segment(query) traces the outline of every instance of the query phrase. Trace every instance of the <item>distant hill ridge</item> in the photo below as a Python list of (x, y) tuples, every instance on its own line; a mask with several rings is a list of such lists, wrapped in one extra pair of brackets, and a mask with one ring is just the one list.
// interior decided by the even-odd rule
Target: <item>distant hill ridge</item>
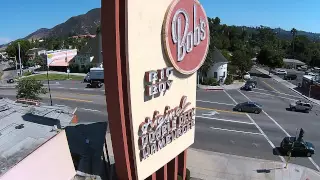
[[(59, 24), (54, 27), (50, 29), (46, 28), (42, 28), (30, 34), (24, 38), (29, 40), (34, 39), (39, 39), (47, 37), (52, 37), (54, 36), (59, 37), (63, 37), (77, 35), (96, 34), (96, 27), (100, 24), (101, 8), (96, 8), (89, 11), (85, 14), (80, 15), (69, 18), (66, 22)], [(315, 33), (302, 31), (298, 31), (297, 35), (305, 35), (311, 40), (320, 40), (320, 33)], [(288, 39), (288, 40), (292, 38), (291, 32), (281, 29), (277, 28), (273, 30), (278, 33), (280, 32), (279, 37), (283, 39)], [(248, 32), (255, 32), (257, 28), (253, 27), (240, 26), (245, 27)], [(0, 45), (0, 49), (2, 47), (7, 45)]]
[(44, 28), (39, 29), (36, 31), (30, 34), (24, 38), (29, 40), (34, 39), (40, 39), (46, 37), (50, 37), (54, 36), (58, 37), (62, 37), (74, 35), (95, 34), (96, 34), (96, 29), (97, 27), (100, 23), (100, 8), (96, 8), (89, 11), (85, 14), (80, 15), (69, 18), (66, 22), (59, 24), (54, 27), (50, 29)]

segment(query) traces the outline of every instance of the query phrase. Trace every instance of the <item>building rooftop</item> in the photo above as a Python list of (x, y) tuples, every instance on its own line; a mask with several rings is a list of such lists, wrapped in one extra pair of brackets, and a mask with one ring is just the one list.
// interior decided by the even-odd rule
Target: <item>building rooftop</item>
[(305, 63), (299, 60), (293, 59), (284, 59), (282, 60), (286, 63), (294, 63), (298, 65), (305, 65)]
[(47, 106), (43, 105), (37, 106), (21, 104), (11, 100), (3, 98), (4, 99), (0, 99), (0, 176), (2, 175), (25, 158), (43, 144), (59, 133), (59, 130), (64, 128), (69, 125), (73, 118), (76, 110), (65, 106)]
[(228, 63), (228, 60), (221, 54), (220, 50), (218, 50), (215, 46), (214, 49), (212, 56), (212, 61), (215, 63), (221, 62), (226, 63)]

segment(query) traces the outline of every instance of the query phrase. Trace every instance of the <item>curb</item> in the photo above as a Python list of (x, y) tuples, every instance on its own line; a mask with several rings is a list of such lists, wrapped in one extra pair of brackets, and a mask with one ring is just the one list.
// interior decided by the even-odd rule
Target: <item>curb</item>
[(298, 94), (309, 101), (320, 106), (320, 104), (319, 103), (312, 100), (308, 97), (304, 95), (298, 91), (292, 88), (289, 88), (289, 89)]
[(209, 89), (205, 89), (205, 91), (223, 91), (225, 89), (221, 88), (207, 88)]

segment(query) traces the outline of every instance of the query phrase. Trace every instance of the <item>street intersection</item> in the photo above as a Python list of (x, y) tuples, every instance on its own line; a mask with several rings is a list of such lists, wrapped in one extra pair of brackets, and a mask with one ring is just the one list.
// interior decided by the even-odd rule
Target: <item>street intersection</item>
[[(238, 89), (218, 91), (213, 91), (197, 90), (196, 132), (195, 141), (191, 148), (249, 157), (278, 161), (285, 161), (287, 157), (278, 156), (274, 150), (274, 148), (278, 147), (283, 138), (288, 135), (295, 136), (298, 129), (303, 128), (305, 131), (304, 139), (313, 143), (316, 148), (316, 153), (312, 158), (300, 157), (292, 158), (291, 163), (299, 164), (319, 171), (320, 157), (317, 153), (317, 147), (320, 148), (320, 142), (318, 130), (320, 126), (320, 107), (316, 105), (310, 113), (293, 112), (288, 110), (289, 104), (297, 100), (305, 100), (303, 97), (295, 93), (286, 87), (270, 78), (263, 75), (256, 71), (250, 72), (259, 85), (252, 91), (243, 91)], [(87, 123), (107, 121), (106, 103), (103, 88), (97, 89), (90, 89), (86, 88), (84, 83), (72, 81), (51, 82), (52, 100), (54, 104), (66, 105), (72, 107), (77, 107), (77, 115), (80, 123), (87, 124)], [(236, 104), (247, 101), (254, 101), (262, 105), (263, 111), (259, 114), (250, 114), (234, 111), (233, 108)], [(0, 95), (6, 97), (15, 99), (15, 89), (0, 89)], [(50, 103), (48, 94), (43, 97), (43, 102)]]

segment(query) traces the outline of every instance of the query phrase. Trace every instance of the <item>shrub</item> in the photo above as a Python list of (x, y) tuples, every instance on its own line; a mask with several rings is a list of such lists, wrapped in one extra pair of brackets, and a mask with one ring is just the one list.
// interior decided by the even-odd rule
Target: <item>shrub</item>
[(186, 180), (190, 180), (191, 178), (191, 174), (189, 169), (187, 167), (186, 172)]
[(225, 81), (225, 84), (228, 85), (233, 83), (233, 81), (234, 81), (232, 76), (231, 75), (227, 75), (227, 77)]
[(215, 86), (219, 85), (218, 80), (217, 82), (216, 78), (215, 78), (209, 77), (211, 78), (205, 78), (202, 83), (204, 85)]
[[(191, 174), (189, 169), (187, 167), (186, 172), (186, 179), (184, 180), (190, 180), (191, 178)], [(178, 180), (183, 180), (182, 176), (178, 175)]]

